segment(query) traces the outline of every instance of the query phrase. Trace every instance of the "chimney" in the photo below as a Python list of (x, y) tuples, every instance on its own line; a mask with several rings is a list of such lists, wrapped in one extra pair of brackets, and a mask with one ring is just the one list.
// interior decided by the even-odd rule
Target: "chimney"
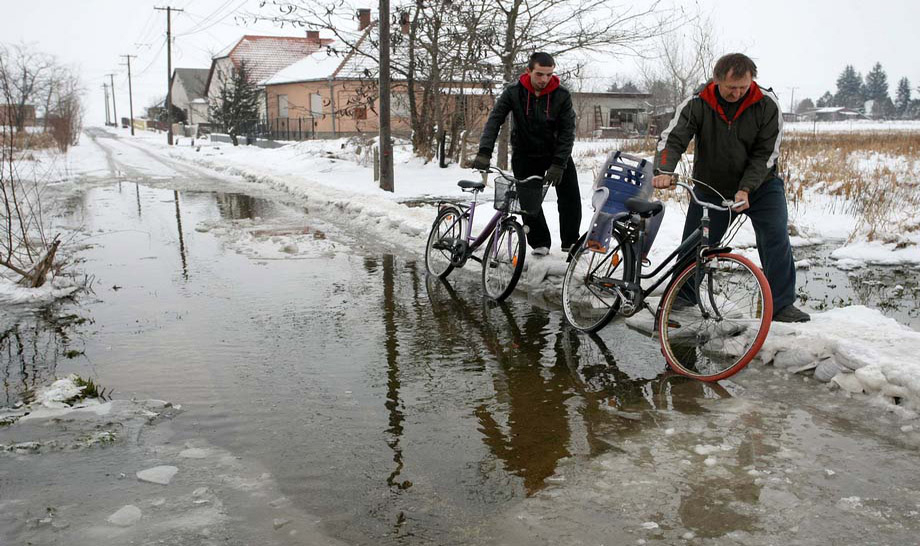
[(370, 26), (371, 20), (371, 10), (366, 8), (361, 8), (363, 9), (358, 9), (357, 14), (359, 22), (359, 26), (358, 30), (363, 30)]
[(403, 34), (409, 34), (410, 30), (410, 17), (408, 11), (401, 11), (400, 16), (399, 23), (400, 21), (401, 30)]
[(309, 30), (307, 31), (306, 32), (306, 38), (309, 40), (318, 42), (320, 41), (319, 32), (320, 31)]

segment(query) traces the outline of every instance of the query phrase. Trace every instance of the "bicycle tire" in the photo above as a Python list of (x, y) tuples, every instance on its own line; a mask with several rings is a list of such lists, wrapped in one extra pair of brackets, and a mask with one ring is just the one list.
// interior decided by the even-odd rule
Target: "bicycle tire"
[(563, 279), (562, 297), (564, 314), (569, 324), (578, 330), (589, 333), (595, 332), (607, 325), (618, 312), (622, 302), (620, 296), (614, 292), (604, 289), (595, 279), (600, 278), (611, 278), (624, 281), (631, 279), (632, 263), (632, 251), (623, 234), (613, 229), (607, 253), (599, 253), (588, 249), (582, 244), (570, 260)]
[(453, 245), (449, 248), (438, 248), (434, 245), (440, 242), (445, 244), (445, 239), (460, 240), (465, 234), (464, 226), (466, 222), (463, 218), (462, 213), (458, 208), (448, 207), (440, 210), (433, 224), (426, 243), (425, 260), (426, 269), (430, 274), (442, 279), (447, 277), (455, 267), (453, 261)]
[[(772, 319), (772, 297), (769, 285), (762, 271), (748, 259), (736, 254), (723, 253), (705, 257), (702, 262), (692, 262), (671, 281), (662, 298), (658, 313), (658, 329), (662, 352), (670, 368), (679, 374), (705, 381), (715, 381), (732, 376), (743, 368), (754, 358), (766, 339)], [(696, 302), (678, 301), (687, 293), (695, 294), (693, 298), (703, 302), (702, 311)], [(704, 267), (699, 288), (694, 290), (697, 267), (702, 263)]]
[(490, 238), (482, 259), (482, 278), (483, 290), (489, 298), (500, 302), (507, 298), (513, 291), (522, 273), (526, 256), (526, 241), (523, 227), (515, 220), (506, 220), (497, 227)]

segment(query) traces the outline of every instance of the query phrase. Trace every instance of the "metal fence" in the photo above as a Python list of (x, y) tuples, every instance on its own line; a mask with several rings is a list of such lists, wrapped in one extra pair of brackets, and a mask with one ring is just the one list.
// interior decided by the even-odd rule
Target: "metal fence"
[(304, 117), (300, 118), (275, 118), (267, 120), (254, 120), (242, 123), (240, 134), (246, 136), (271, 140), (310, 140), (316, 138), (316, 134), (313, 117)]

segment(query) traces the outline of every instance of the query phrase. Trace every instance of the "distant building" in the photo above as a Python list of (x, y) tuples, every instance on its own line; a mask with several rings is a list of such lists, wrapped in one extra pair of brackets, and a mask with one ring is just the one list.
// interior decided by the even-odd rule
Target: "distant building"
[(36, 119), (35, 107), (31, 105), (17, 106), (19, 105), (6, 105), (0, 105), (0, 125), (5, 126), (12, 126), (31, 127), (35, 125)]
[(863, 119), (868, 119), (865, 115), (855, 110), (843, 107), (823, 107), (801, 113), (801, 115), (805, 121), (841, 121)]
[(576, 133), (580, 136), (618, 137), (642, 134), (646, 133), (649, 123), (646, 104), (653, 95), (645, 93), (610, 92), (572, 92), (573, 107), (578, 118)]
[[(294, 140), (374, 133), (379, 132), (378, 67), (375, 61), (375, 21), (370, 20), (370, 10), (360, 9), (359, 24), (354, 45), (335, 42), (279, 71), (261, 82), (266, 92), (269, 132), (273, 138)], [(465, 82), (444, 81), (439, 83), (442, 104), (454, 112), (451, 122), (466, 129), (482, 126), (494, 102), (493, 94), (500, 91), (478, 74), (471, 74)], [(407, 136), (411, 134), (410, 105), (407, 81), (395, 76), (391, 81), (391, 129), (394, 135)], [(416, 81), (416, 100), (422, 101), (426, 82)], [(407, 47), (395, 47), (393, 57), (409, 54)]]
[(192, 125), (204, 124), (208, 122), (208, 106), (206, 86), (210, 69), (176, 68), (173, 73), (170, 84), (172, 104), (185, 112), (187, 124)]
[[(245, 62), (253, 82), (261, 82), (271, 77), (281, 70), (318, 51), (324, 46), (330, 44), (332, 40), (319, 38), (319, 31), (307, 31), (306, 37), (285, 37), (246, 35), (213, 57), (205, 85), (207, 101), (212, 104), (219, 95), (223, 82), (229, 80), (234, 67), (238, 67), (241, 62)], [(265, 118), (267, 107), (263, 100), (261, 104), (261, 117)]]

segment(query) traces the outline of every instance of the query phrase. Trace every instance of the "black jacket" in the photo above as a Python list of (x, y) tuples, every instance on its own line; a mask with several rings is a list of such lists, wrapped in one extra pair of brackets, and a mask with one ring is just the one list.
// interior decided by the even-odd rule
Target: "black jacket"
[(731, 120), (726, 117), (715, 95), (719, 92), (714, 82), (709, 82), (701, 91), (687, 99), (678, 109), (668, 127), (660, 134), (654, 166), (665, 171), (674, 171), (691, 140), (695, 139), (693, 177), (713, 187), (728, 199), (739, 190), (754, 191), (766, 180), (775, 177), (783, 126), (781, 110), (777, 99), (769, 89), (764, 91), (754, 82)]
[(504, 89), (491, 112), (482, 133), (479, 146), (479, 153), (491, 157), (494, 146), (501, 126), (510, 111), (513, 117), (511, 140), (513, 155), (517, 157), (552, 158), (552, 163), (560, 166), (565, 167), (571, 154), (575, 138), (576, 117), (572, 104), (571, 93), (558, 84), (558, 79), (555, 75), (544, 92), (539, 97), (534, 94), (527, 73), (518, 81)]

